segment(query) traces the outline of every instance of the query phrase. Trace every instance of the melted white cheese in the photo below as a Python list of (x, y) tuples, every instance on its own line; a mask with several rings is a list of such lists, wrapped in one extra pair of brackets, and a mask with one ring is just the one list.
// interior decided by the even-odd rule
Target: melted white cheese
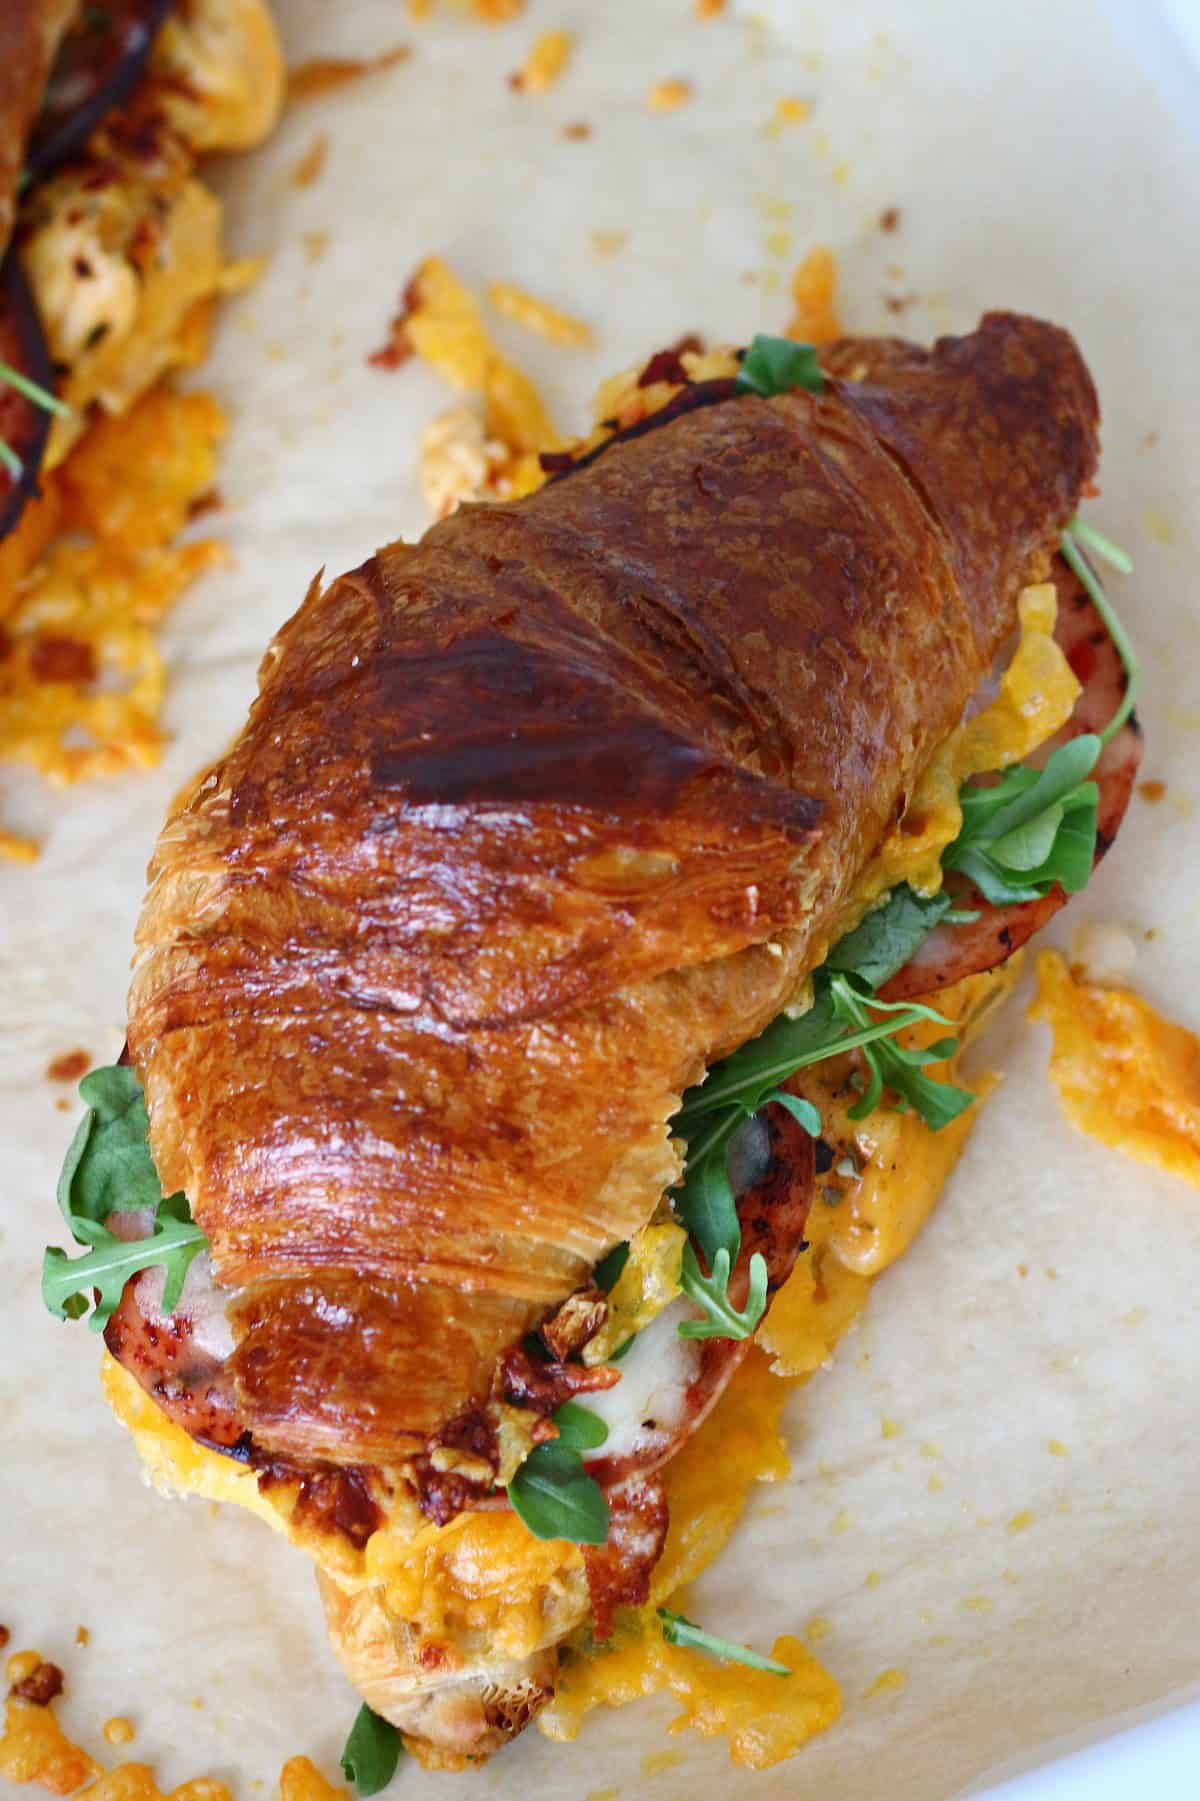
[(618, 1365), (623, 1379), (609, 1390), (585, 1397), (588, 1410), (598, 1415), (609, 1428), (609, 1436), (603, 1446), (584, 1454), (585, 1458), (621, 1458), (672, 1435), (684, 1419), (689, 1388), (699, 1372), (700, 1344), (679, 1338), (677, 1327), (681, 1320), (695, 1316), (695, 1308), (682, 1297), (671, 1304), (640, 1332)]

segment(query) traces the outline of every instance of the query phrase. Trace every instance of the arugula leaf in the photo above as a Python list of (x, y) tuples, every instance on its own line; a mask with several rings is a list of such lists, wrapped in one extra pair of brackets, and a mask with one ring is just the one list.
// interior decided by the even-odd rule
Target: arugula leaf
[(766, 1307), (767, 1271), (760, 1253), (751, 1258), (749, 1293), (740, 1311), (729, 1298), (728, 1282), (741, 1248), (741, 1233), (728, 1168), (728, 1144), (741, 1123), (771, 1101), (781, 1105), (815, 1138), (821, 1131), (820, 1115), (810, 1101), (786, 1093), (779, 1085), (800, 1069), (856, 1048), (861, 1049), (871, 1078), (862, 1100), (851, 1111), (852, 1118), (866, 1117), (881, 1101), (885, 1085), (936, 1130), (958, 1116), (974, 1099), (970, 1092), (923, 1076), (923, 1066), (952, 1054), (953, 1038), (926, 1049), (905, 1050), (893, 1042), (896, 1033), (923, 1020), (951, 1023), (922, 1004), (876, 1002), (872, 989), (901, 967), (952, 907), (948, 896), (925, 900), (904, 886), (836, 947), (814, 979), (814, 1004), (799, 1019), (780, 1018), (710, 1071), (705, 1082), (689, 1090), (671, 1125), (688, 1143), (683, 1180), (671, 1196), (676, 1214), (689, 1233), (681, 1270), (682, 1291), (706, 1312), (704, 1321), (682, 1321), (677, 1330), (684, 1338), (747, 1338), (761, 1320)]
[[(683, 1107), (673, 1120), (673, 1128), (689, 1141), (689, 1164), (694, 1140), (698, 1154), (707, 1155), (730, 1136), (745, 1115), (757, 1112), (778, 1086), (801, 1069), (860, 1048), (870, 1065), (869, 1049), (877, 1049), (906, 1028), (928, 1018), (947, 1025), (946, 1019), (917, 1002), (886, 1004), (871, 1000), (871, 1005), (891, 1017), (877, 1020), (863, 1008), (852, 1023), (849, 1006), (837, 999), (839, 984), (847, 985), (847, 975), (827, 975), (824, 965), (815, 978), (816, 994), (813, 1006), (798, 1021), (780, 1017), (755, 1039), (715, 1066), (706, 1083), (686, 1092)], [(870, 998), (870, 990), (865, 984), (848, 992), (860, 1000)], [(896, 1053), (906, 1058), (916, 1053)]]
[(726, 1251), (731, 1265), (736, 1260), (741, 1241), (734, 1194), (728, 1171), (728, 1142), (727, 1138), (706, 1154), (688, 1155), (683, 1181), (672, 1197), (675, 1213), (699, 1247), (710, 1266), (719, 1251)]
[(630, 1244), (626, 1241), (615, 1245), (593, 1268), (593, 1279), (597, 1286), (607, 1293), (612, 1290), (620, 1276), (630, 1255)]
[[(42, 1294), (45, 1305), (58, 1318), (80, 1319), (87, 1311), (94, 1290), (98, 1296), (88, 1324), (101, 1332), (118, 1304), (129, 1277), (152, 1265), (166, 1268), (162, 1308), (168, 1314), (178, 1305), (190, 1262), (209, 1245), (204, 1233), (194, 1224), (183, 1192), (164, 1198), (148, 1145), (148, 1120), (141, 1086), (132, 1068), (117, 1066), (92, 1071), (79, 1085), (88, 1110), (69, 1147), (57, 1189), (59, 1207), (76, 1242), (89, 1248), (84, 1256), (72, 1260), (58, 1247), (47, 1247), (43, 1259)], [(133, 1242), (119, 1238), (104, 1223), (112, 1212), (153, 1209), (152, 1234)]]
[(574, 1402), (564, 1402), (551, 1416), (560, 1436), (534, 1448), (508, 1484), (508, 1494), (515, 1511), (532, 1534), (540, 1539), (564, 1539), (587, 1544), (607, 1543), (610, 1513), (602, 1489), (586, 1472), (580, 1452), (600, 1447), (608, 1438), (608, 1426), (596, 1413)]
[(82, 1257), (71, 1259), (58, 1247), (47, 1247), (43, 1260), (42, 1295), (45, 1306), (58, 1318), (79, 1318), (86, 1311), (90, 1290), (99, 1291), (88, 1325), (95, 1331), (102, 1331), (118, 1305), (126, 1282), (137, 1272), (154, 1265), (165, 1265), (166, 1277), (161, 1310), (169, 1314), (178, 1303), (189, 1266), (196, 1255), (209, 1247), (207, 1237), (192, 1221), (185, 1196), (181, 1193), (159, 1200), (151, 1237), (130, 1242), (118, 1238), (100, 1223), (73, 1215), (70, 1223), (77, 1241), (93, 1247)]
[(0, 360), (0, 383), (11, 388), (46, 412), (63, 417), (70, 416), (72, 408), (56, 395), (7, 362)]
[(943, 866), (961, 871), (995, 904), (1011, 904), (1043, 897), (1057, 883), (1071, 894), (1087, 886), (1094, 855), (1099, 788), (1087, 778), (1101, 753), (1101, 739), (1094, 734), (1084, 734), (1055, 749), (1040, 772), (1021, 767), (1009, 770), (991, 787), (966, 786), (960, 797), (964, 821), (959, 835), (943, 854)]
[(833, 947), (824, 966), (826, 970), (855, 975), (871, 989), (881, 988), (897, 971), (906, 965), (932, 930), (947, 917), (953, 903), (944, 892), (926, 898), (919, 895), (907, 884), (901, 884), (890, 892), (885, 902), (867, 914), (858, 926)]
[(529, 1531), (538, 1539), (562, 1539), (581, 1544), (599, 1545), (607, 1542), (609, 1530), (609, 1508), (602, 1489), (585, 1471), (580, 1452), (559, 1439), (535, 1446), (506, 1487), (512, 1506)]
[[(912, 1106), (931, 1130), (941, 1130), (975, 1101), (971, 1091), (926, 1077), (922, 1072), (925, 1065), (946, 1060), (955, 1051), (957, 1040), (951, 1036), (925, 1048), (904, 1049), (891, 1038), (882, 1038), (861, 1049), (871, 1077), (864, 1096), (847, 1114), (855, 1120), (866, 1118), (878, 1105), (886, 1085), (907, 1104)], [(850, 978), (835, 974), (830, 983), (836, 1009), (849, 1025), (861, 1027), (871, 1016), (869, 1008), (902, 1016), (906, 1027), (921, 1019), (948, 1026), (953, 1022), (921, 1003), (886, 1003), (854, 986)]]
[(1101, 746), (1107, 745), (1135, 710), (1140, 686), (1140, 672), (1136, 653), (1100, 581), (1083, 553), (1080, 540), (1126, 572), (1132, 572), (1132, 562), (1125, 553), (1076, 517), (1060, 538), (1061, 553), (1086, 590), (1117, 649), (1126, 673), (1126, 688), (1121, 704), (1100, 735)]
[(705, 1310), (707, 1317), (703, 1320), (682, 1321), (677, 1328), (679, 1337), (685, 1339), (723, 1338), (741, 1340), (750, 1337), (765, 1313), (768, 1279), (767, 1265), (761, 1253), (755, 1251), (749, 1262), (749, 1288), (745, 1308), (739, 1313), (727, 1293), (733, 1263), (729, 1252), (724, 1246), (715, 1252), (708, 1277), (701, 1271), (692, 1239), (684, 1245), (679, 1283), (683, 1293)]
[(607, 1424), (590, 1409), (569, 1401), (560, 1405), (553, 1415), (553, 1421), (559, 1432), (559, 1438), (554, 1442), (567, 1448), (580, 1451), (597, 1448), (605, 1443), (609, 1435)]
[(760, 1671), (787, 1678), (793, 1673), (787, 1666), (744, 1647), (722, 1639), (700, 1628), (681, 1614), (659, 1607), (657, 1612), (662, 1625), (663, 1637), (672, 1645), (700, 1650), (710, 1655)]
[(768, 1102), (772, 1102), (781, 1106), (790, 1113), (809, 1135), (815, 1139), (821, 1135), (821, 1118), (816, 1106), (802, 1097), (798, 1097), (782, 1090), (777, 1089), (766, 1097)]
[(1068, 531), (1083, 547), (1092, 551), (1124, 575), (1131, 575), (1134, 571), (1134, 563), (1128, 553), (1088, 522), (1077, 515), (1069, 522)]
[(813, 345), (775, 336), (758, 333), (745, 353), (737, 379), (737, 387), (769, 398), (800, 387), (816, 394), (824, 390), (825, 378), (819, 366), (817, 350)]
[(402, 1748), (400, 1731), (364, 1703), (357, 1714), (341, 1755), (340, 1764), (343, 1775), (354, 1787), (361, 1798), (371, 1797), (387, 1787), (395, 1772)]
[[(91, 1071), (80, 1084), (79, 1092), (89, 1109), (70, 1145), (57, 1188), (58, 1205), (69, 1225), (76, 1217), (102, 1223), (111, 1211), (156, 1208), (163, 1194), (148, 1146), (148, 1119), (142, 1088), (134, 1071), (127, 1066), (115, 1066)], [(89, 1241), (75, 1233), (80, 1243)]]

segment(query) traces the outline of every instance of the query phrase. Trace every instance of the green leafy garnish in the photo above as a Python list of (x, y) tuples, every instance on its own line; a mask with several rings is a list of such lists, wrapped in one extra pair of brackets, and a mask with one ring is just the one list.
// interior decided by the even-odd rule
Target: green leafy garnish
[(784, 1677), (790, 1676), (792, 1672), (787, 1666), (744, 1647), (722, 1639), (700, 1628), (681, 1614), (660, 1607), (657, 1611), (662, 1625), (663, 1637), (672, 1645), (700, 1650), (723, 1660), (740, 1664), (752, 1669)]
[(968, 785), (960, 794), (963, 822), (959, 835), (943, 854), (943, 866), (960, 871), (994, 904), (1012, 904), (1042, 898), (1058, 883), (1070, 894), (1087, 886), (1094, 860), (1099, 789), (1089, 777), (1101, 753), (1101, 739), (1094, 734), (1084, 734), (1055, 749), (1040, 772), (1019, 766), (1009, 770), (991, 787)]
[(738, 1311), (727, 1292), (734, 1258), (724, 1246), (716, 1252), (707, 1277), (702, 1271), (690, 1237), (682, 1254), (680, 1285), (683, 1293), (706, 1311), (706, 1319), (682, 1321), (678, 1327), (678, 1335), (685, 1339), (723, 1338), (741, 1341), (752, 1334), (765, 1313), (768, 1282), (767, 1266), (761, 1253), (756, 1252), (751, 1256), (748, 1269), (749, 1287), (745, 1307)]
[(608, 1428), (605, 1422), (593, 1411), (577, 1403), (568, 1401), (560, 1405), (552, 1417), (560, 1437), (552, 1443), (579, 1451), (598, 1448), (608, 1439)]
[(745, 353), (737, 379), (737, 387), (769, 398), (800, 388), (815, 393), (821, 392), (826, 383), (818, 361), (818, 354), (814, 345), (758, 333)]
[(45, 1305), (57, 1318), (79, 1318), (86, 1312), (90, 1290), (97, 1290), (97, 1299), (88, 1323), (93, 1331), (102, 1331), (118, 1305), (127, 1280), (141, 1270), (156, 1265), (164, 1266), (167, 1274), (160, 1308), (167, 1315), (178, 1305), (187, 1271), (194, 1257), (209, 1246), (204, 1233), (192, 1221), (186, 1197), (181, 1192), (158, 1202), (151, 1237), (132, 1241), (122, 1240), (94, 1221), (73, 1217), (70, 1223), (77, 1241), (93, 1247), (83, 1256), (72, 1260), (58, 1247), (47, 1247), (43, 1260), (42, 1295)]
[(856, 928), (835, 944), (824, 965), (829, 972), (855, 976), (869, 989), (879, 989), (909, 961), (937, 924), (941, 923), (951, 911), (951, 898), (943, 892), (929, 897), (921, 897), (905, 883), (892, 890), (885, 903), (869, 912)]
[[(119, 1303), (126, 1281), (145, 1267), (163, 1266), (166, 1272), (161, 1307), (168, 1315), (178, 1303), (190, 1263), (209, 1243), (193, 1220), (184, 1194), (163, 1197), (148, 1145), (148, 1121), (141, 1087), (132, 1069), (118, 1066), (92, 1071), (79, 1085), (88, 1110), (68, 1149), (57, 1191), (59, 1207), (75, 1241), (89, 1248), (84, 1256), (72, 1260), (56, 1246), (47, 1248), (43, 1260), (42, 1293), (45, 1305), (58, 1318), (80, 1318), (87, 1312), (92, 1291), (99, 1293), (88, 1324), (101, 1332)], [(129, 1241), (114, 1235), (104, 1223), (112, 1212), (153, 1209), (152, 1232), (145, 1238)]]
[(1088, 522), (1076, 515), (1069, 524), (1068, 531), (1079, 543), (1096, 554), (1126, 577), (1134, 572), (1134, 563), (1128, 553)]
[(535, 1447), (506, 1486), (511, 1505), (530, 1532), (539, 1539), (561, 1539), (583, 1544), (598, 1545), (608, 1542), (609, 1508), (601, 1487), (586, 1473), (580, 1450), (596, 1448), (607, 1440), (608, 1428), (594, 1413), (570, 1401), (557, 1408), (553, 1418), (560, 1437)]
[(1126, 689), (1120, 706), (1100, 735), (1101, 748), (1109, 743), (1133, 712), (1138, 698), (1140, 674), (1136, 653), (1103, 587), (1080, 547), (1085, 544), (1125, 573), (1132, 573), (1132, 559), (1093, 528), (1076, 517), (1062, 535), (1060, 546), (1063, 557), (1081, 582), (1114, 643), (1126, 672)]
[(953, 1038), (923, 1050), (905, 1050), (893, 1041), (897, 1033), (923, 1020), (949, 1026), (949, 1020), (920, 1003), (882, 1003), (873, 992), (906, 962), (952, 906), (946, 895), (925, 899), (902, 886), (837, 945), (815, 977), (813, 1005), (798, 1019), (781, 1018), (712, 1069), (703, 1083), (688, 1091), (671, 1127), (688, 1145), (682, 1181), (672, 1197), (676, 1214), (689, 1233), (680, 1275), (683, 1292), (705, 1311), (706, 1319), (683, 1321), (677, 1330), (685, 1338), (747, 1338), (761, 1320), (766, 1307), (767, 1269), (759, 1252), (750, 1259), (747, 1301), (739, 1310), (729, 1298), (728, 1285), (741, 1248), (741, 1234), (728, 1166), (729, 1143), (740, 1125), (771, 1102), (784, 1106), (814, 1138), (820, 1133), (820, 1116), (813, 1104), (780, 1088), (797, 1071), (853, 1049), (862, 1050), (871, 1082), (851, 1116), (862, 1119), (879, 1104), (885, 1085), (936, 1131), (972, 1103), (971, 1092), (924, 1076), (924, 1065), (944, 1059), (955, 1048)]
[(356, 1717), (342, 1752), (340, 1762), (343, 1775), (354, 1787), (360, 1797), (371, 1797), (387, 1787), (395, 1772), (402, 1748), (402, 1742), (399, 1730), (364, 1703)]
[[(50, 391), (5, 361), (0, 360), (0, 384), (9, 386), (46, 412), (63, 416), (70, 415), (71, 408)], [(24, 472), (24, 461), (7, 442), (0, 438), (0, 466), (6, 469), (14, 483), (20, 481)]]
[[(945, 1060), (954, 1054), (958, 1041), (952, 1035), (923, 1048), (905, 1049), (891, 1037), (882, 1037), (862, 1047), (862, 1055), (868, 1066), (869, 1083), (861, 1099), (847, 1110), (848, 1117), (859, 1121), (869, 1116), (880, 1103), (885, 1086), (895, 1092), (899, 1103), (912, 1106), (931, 1130), (939, 1130), (961, 1114), (975, 1099), (971, 1091), (923, 1075), (924, 1066)], [(834, 975), (830, 984), (836, 1013), (848, 1026), (862, 1028), (871, 1018), (869, 1007), (903, 1016), (907, 1025), (920, 1019), (947, 1026), (953, 1023), (922, 1003), (883, 1002), (845, 975)]]
[(630, 1244), (626, 1241), (615, 1245), (595, 1266), (593, 1272), (593, 1279), (597, 1286), (607, 1293), (614, 1287), (624, 1268), (630, 1253)]
[(9, 386), (46, 412), (64, 417), (70, 416), (71, 408), (55, 394), (7, 362), (0, 360), (0, 383)]
[(89, 1108), (67, 1152), (57, 1191), (58, 1204), (69, 1224), (73, 1215), (100, 1223), (113, 1211), (156, 1207), (162, 1197), (161, 1185), (150, 1154), (148, 1139), (149, 1122), (141, 1085), (132, 1067), (116, 1066), (92, 1070), (79, 1084), (79, 1094)]

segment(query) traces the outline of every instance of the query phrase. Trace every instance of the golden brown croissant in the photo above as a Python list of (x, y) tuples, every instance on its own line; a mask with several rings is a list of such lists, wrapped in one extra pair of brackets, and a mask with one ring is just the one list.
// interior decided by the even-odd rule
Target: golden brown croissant
[(765, 399), (713, 382), (518, 504), (464, 508), (412, 547), (396, 544), (309, 598), (268, 650), (247, 729), (164, 828), (154, 860), (130, 1000), (129, 1049), (149, 1101), (152, 1150), (165, 1193), (182, 1189), (210, 1242), (216, 1281), (232, 1294), (231, 1402), (238, 1431), (271, 1456), (348, 1465), (397, 1462), (488, 1390), (498, 1359), (588, 1278), (600, 1256), (646, 1223), (680, 1166), (667, 1126), (685, 1088), (782, 1010), (823, 955), (857, 878), (1014, 625), (1018, 589), (1040, 575), (1096, 461), (1097, 404), (1085, 366), (1066, 333), (1001, 313), (929, 352), (890, 341), (844, 341), (825, 355), (826, 389)]

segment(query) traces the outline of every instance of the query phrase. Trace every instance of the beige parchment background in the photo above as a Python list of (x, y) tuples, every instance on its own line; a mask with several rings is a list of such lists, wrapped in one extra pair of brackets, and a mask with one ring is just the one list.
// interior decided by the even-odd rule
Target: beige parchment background
[[(151, 843), (171, 793), (241, 723), (259, 653), (322, 562), (334, 571), (427, 523), (414, 476), (416, 433), (449, 396), (419, 364), (387, 376), (364, 365), (415, 262), (439, 250), (470, 283), (512, 278), (590, 319), (596, 350), (566, 352), (502, 330), (571, 429), (598, 379), (689, 329), (736, 341), (787, 321), (786, 272), (812, 242), (835, 248), (848, 326), (923, 336), (970, 327), (988, 305), (1024, 307), (1072, 325), (1092, 363), (1105, 405), (1104, 493), (1091, 515), (1136, 554), (1138, 574), (1117, 592), (1145, 662), (1146, 774), (1168, 783), (1161, 806), (1135, 802), (1119, 850), (1071, 916), (1118, 921), (1137, 939), (1142, 990), (1181, 1021), (1200, 1028), (1197, 933), (1200, 641), (1196, 551), (1200, 171), (1195, 151), (1087, 0), (759, 2), (701, 27), (686, 0), (535, 0), (521, 22), (491, 31), (449, 16), (417, 29), (395, 0), (279, 0), (291, 59), (414, 44), (410, 63), (289, 115), (272, 146), (223, 174), (235, 247), (271, 255), (262, 286), (228, 311), (207, 372), (235, 419), (220, 478), (236, 568), (194, 590), (168, 628), (173, 746), (154, 775), (57, 799), (6, 777), (7, 817), (46, 834), (38, 867), (0, 870), (0, 1620), (68, 1668), (67, 1724), (92, 1745), (110, 1713), (130, 1713), (165, 1786), (202, 1772), (273, 1785), (283, 1756), (305, 1749), (331, 1773), (356, 1702), (327, 1654), (308, 1566), (252, 1519), (157, 1500), (96, 1392), (97, 1340), (49, 1321), (37, 1297), (41, 1245), (57, 1232), (53, 1183), (75, 1117), (56, 1110), (46, 1062), (78, 1044), (106, 1062), (120, 1049), (129, 945)], [(732, 1546), (696, 1592), (694, 1612), (727, 1636), (763, 1644), (819, 1615), (831, 1622), (821, 1653), (846, 1689), (844, 1722), (794, 1762), (762, 1777), (730, 1769), (725, 1742), (665, 1738), (666, 1701), (592, 1719), (574, 1748), (528, 1736), (480, 1775), (435, 1779), (404, 1771), (405, 1795), (575, 1797), (611, 1787), (658, 1801), (693, 1795), (946, 1801), (994, 1766), (1133, 1706), (1164, 1701), (1200, 1678), (1200, 1508), (1194, 1440), (1200, 1197), (1071, 1133), (1045, 1076), (1046, 1034), (1011, 1007), (989, 1058), (1005, 1072), (933, 1225), (875, 1292), (866, 1322), (789, 1410), (792, 1479), (759, 1491)], [(576, 62), (549, 96), (515, 96), (504, 81), (541, 27), (578, 30)], [(694, 83), (693, 103), (669, 116), (645, 109), (647, 85), (673, 75)], [(319, 130), (331, 136), (324, 176), (301, 192), (287, 175)], [(784, 94), (812, 102), (812, 122), (773, 138), (762, 129)], [(670, 1743), (681, 1761), (648, 1775), (641, 1759)], [(595, 254), (595, 231), (628, 233), (619, 255)], [(902, 1690), (866, 1697), (885, 1668), (906, 1673)], [(325, 259), (309, 261), (305, 233), (329, 231)], [(592, 124), (586, 143), (561, 138), (571, 120)], [(894, 204), (901, 228), (881, 234), (878, 214)], [(883, 296), (916, 297), (898, 321)]]

